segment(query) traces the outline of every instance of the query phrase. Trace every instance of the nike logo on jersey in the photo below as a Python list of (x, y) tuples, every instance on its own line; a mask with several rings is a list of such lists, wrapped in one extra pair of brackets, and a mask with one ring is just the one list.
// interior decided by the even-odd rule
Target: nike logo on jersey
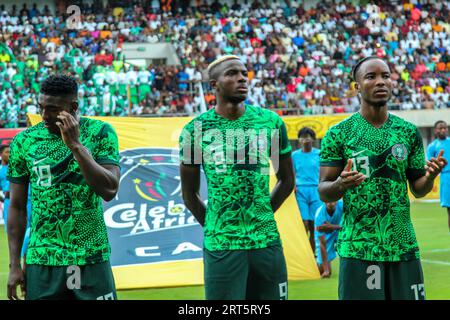
[(37, 160), (34, 160), (33, 162), (33, 166), (34, 166), (43, 161), (47, 159), (49, 157), (45, 157), (45, 158)]
[(352, 152), (352, 157), (356, 156), (364, 152), (365, 151), (367, 150), (366, 149), (356, 152)]

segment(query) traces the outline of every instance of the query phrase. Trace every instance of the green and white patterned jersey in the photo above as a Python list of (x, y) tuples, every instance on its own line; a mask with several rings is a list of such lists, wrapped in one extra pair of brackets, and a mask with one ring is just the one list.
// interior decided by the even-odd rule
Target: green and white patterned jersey
[(365, 120), (358, 112), (329, 129), (322, 141), (321, 148), (321, 166), (345, 166), (348, 159), (352, 159), (353, 169), (365, 174), (366, 178), (360, 186), (346, 191), (343, 198), (344, 202), (344, 214), (337, 244), (337, 251), (341, 257), (373, 261), (405, 261), (419, 258), (419, 250), (410, 216), (410, 205), (408, 195), (407, 178), (414, 180), (424, 175), (425, 156), (422, 139), (419, 131), (414, 125), (390, 113), (386, 123), (381, 128), (376, 128)]
[[(108, 261), (110, 254), (110, 248), (103, 216), (102, 199), (87, 184), (81, 173), (78, 163), (69, 149), (64, 143), (61, 137), (50, 133), (42, 122), (18, 134), (11, 144), (8, 180), (14, 183), (23, 184), (30, 182), (32, 190), (32, 214), (31, 235), (26, 258), (27, 264), (34, 264), (54, 266), (83, 265)], [(89, 150), (96, 162), (100, 164), (119, 165), (118, 141), (117, 136), (112, 126), (102, 121), (80, 117), (80, 141)]]
[(246, 104), (246, 109), (243, 115), (235, 120), (229, 120), (220, 116), (212, 109), (195, 118), (185, 126), (180, 137), (180, 158), (185, 165), (202, 165), (207, 179), (208, 189), (208, 199), (204, 230), (204, 247), (210, 251), (221, 250), (231, 250), (264, 248), (280, 242), (280, 238), (270, 201), (269, 178), (270, 158), (275, 159), (273, 163), (275, 168), (279, 159), (290, 156), (291, 148), (287, 136), (286, 128), (282, 120), (278, 115), (271, 111)]

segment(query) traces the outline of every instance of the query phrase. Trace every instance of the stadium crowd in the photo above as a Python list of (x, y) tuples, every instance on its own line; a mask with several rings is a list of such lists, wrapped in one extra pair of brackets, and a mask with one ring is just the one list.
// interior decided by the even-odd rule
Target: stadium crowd
[[(344, 1), (320, 1), (312, 7), (306, 7), (299, 1), (215, 1), (208, 6), (205, 1), (167, 1), (109, 1), (104, 8), (102, 2), (94, 1), (92, 5), (83, 5), (82, 1), (73, 2), (81, 8), (82, 20), (76, 29), (68, 29), (68, 16), (63, 9), (54, 13), (46, 6), (37, 5), (7, 8), (0, 4), (0, 127), (16, 127), (24, 121), (26, 112), (38, 113), (37, 95), (40, 83), (49, 73), (65, 71), (77, 76), (80, 86), (79, 97), (81, 113), (85, 115), (138, 115), (195, 114), (201, 111), (203, 97), (192, 84), (200, 82), (203, 86), (206, 105), (210, 108), (215, 102), (205, 72), (208, 64), (220, 55), (237, 54), (248, 67), (250, 87), (248, 102), (267, 108), (273, 108), (284, 114), (327, 114), (356, 111), (359, 103), (351, 84), (350, 71), (355, 62), (363, 56), (376, 55), (389, 61), (395, 86), (392, 108), (409, 110), (418, 109), (437, 109), (450, 107), (450, 2), (437, 0), (387, 1), (377, 2), (378, 6), (354, 5)], [(142, 68), (129, 63), (121, 49), (123, 42), (171, 43), (175, 48), (181, 63), (175, 66), (152, 64)]]

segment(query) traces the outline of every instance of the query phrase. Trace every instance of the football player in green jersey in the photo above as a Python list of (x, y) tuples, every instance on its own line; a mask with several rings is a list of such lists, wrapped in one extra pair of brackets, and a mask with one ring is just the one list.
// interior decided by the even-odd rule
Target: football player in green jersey
[[(208, 69), (211, 84), (215, 91), (218, 105), (194, 119), (186, 125), (180, 137), (180, 170), (183, 199), (187, 207), (204, 229), (204, 274), (206, 299), (211, 300), (236, 299), (287, 299), (287, 269), (278, 229), (273, 215), (293, 190), (294, 186), (294, 175), (291, 157), (291, 148), (287, 136), (286, 128), (280, 117), (272, 111), (244, 103), (248, 90), (247, 69), (237, 56), (226, 56), (211, 63)], [(207, 177), (208, 191), (208, 203), (206, 207), (200, 196), (200, 163)], [(271, 193), (269, 189), (270, 160), (276, 172), (277, 182)]]
[(432, 190), (434, 180), (448, 162), (440, 155), (425, 162), (425, 155), (421, 135), (416, 126), (388, 112), (387, 104), (391, 96), (392, 85), (390, 67), (379, 57), (368, 57), (359, 61), (353, 69), (353, 75), (361, 102), (361, 110), (328, 130), (321, 144), (321, 163), (319, 192), (322, 200), (326, 202), (335, 201), (343, 197), (344, 207), (342, 226), (337, 244), (337, 250), (340, 257), (339, 299), (426, 299), (419, 250), (410, 216), (410, 205), (408, 195), (408, 185), (415, 197), (422, 197)]
[[(115, 285), (109, 260), (110, 247), (103, 217), (102, 200), (111, 201), (118, 191), (120, 172), (117, 134), (110, 125), (101, 121), (79, 117), (77, 97), (78, 86), (74, 78), (66, 75), (52, 75), (43, 81), (39, 98), (39, 106), (43, 121), (18, 134), (11, 144), (10, 164), (8, 171), (8, 179), (11, 183), (11, 193), (10, 216), (8, 223), (8, 235), (10, 259), (7, 295), (9, 299), (19, 299), (16, 288), (20, 286), (25, 299), (116, 299)], [(33, 218), (31, 224), (31, 236), (28, 247), (25, 266), (20, 265), (20, 255), (27, 219), (27, 196), (28, 182), (32, 189)]]

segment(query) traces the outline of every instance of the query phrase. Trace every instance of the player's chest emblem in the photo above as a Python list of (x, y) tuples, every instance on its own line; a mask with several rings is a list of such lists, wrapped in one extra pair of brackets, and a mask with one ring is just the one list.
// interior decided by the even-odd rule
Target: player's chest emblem
[(397, 161), (402, 161), (406, 159), (408, 154), (408, 152), (406, 148), (403, 144), (396, 144), (392, 147), (391, 152), (392, 154)]

